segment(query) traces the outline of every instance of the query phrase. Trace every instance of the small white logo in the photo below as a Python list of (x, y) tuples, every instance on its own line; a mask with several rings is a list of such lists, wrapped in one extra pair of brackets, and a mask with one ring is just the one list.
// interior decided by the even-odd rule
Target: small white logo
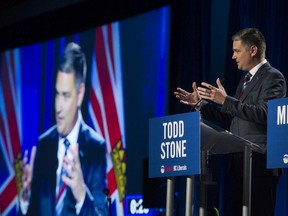
[(288, 154), (284, 154), (283, 159), (284, 164), (288, 164)]
[(162, 165), (160, 170), (162, 174), (165, 172), (165, 167)]

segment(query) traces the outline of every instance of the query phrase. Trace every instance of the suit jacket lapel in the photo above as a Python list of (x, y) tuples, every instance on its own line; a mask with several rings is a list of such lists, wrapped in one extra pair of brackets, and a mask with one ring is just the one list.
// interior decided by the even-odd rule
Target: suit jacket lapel
[(247, 86), (245, 90), (240, 98), (241, 101), (243, 101), (255, 86), (261, 78), (263, 74), (266, 70), (266, 67), (270, 66), (269, 65), (268, 61), (267, 63), (266, 63), (259, 68), (259, 69), (250, 82)]
[(51, 188), (55, 188), (54, 189), (52, 194), (53, 198), (57, 195), (55, 195), (56, 185), (56, 173), (58, 166), (58, 160), (57, 156), (58, 148), (58, 140), (59, 136), (56, 127), (51, 134), (50, 138), (52, 139), (48, 142), (50, 142), (52, 143), (48, 143), (47, 147), (49, 148), (49, 150), (47, 149), (47, 152), (50, 152), (51, 158), (52, 159), (48, 162), (52, 165), (48, 166), (49, 167), (47, 168), (52, 170), (47, 170), (48, 173), (51, 173), (51, 184), (52, 184)]
[(84, 163), (83, 159), (85, 155), (85, 148), (86, 150), (85, 145), (86, 147), (87, 143), (85, 140), (85, 123), (82, 121), (80, 125), (79, 133), (77, 143), (78, 141), (79, 149), (79, 156), (82, 168), (83, 166), (83, 164), (85, 168), (86, 166), (82, 163)]

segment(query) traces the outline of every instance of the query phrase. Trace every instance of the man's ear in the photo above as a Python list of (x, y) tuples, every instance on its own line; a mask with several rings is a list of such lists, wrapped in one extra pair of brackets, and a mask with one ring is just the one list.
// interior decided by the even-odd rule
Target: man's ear
[(81, 83), (79, 87), (78, 94), (78, 99), (77, 106), (80, 108), (82, 104), (84, 98), (85, 92), (85, 84), (83, 83)]
[(258, 48), (254, 45), (253, 44), (250, 48), (250, 52), (252, 57), (256, 56), (257, 52), (258, 52)]

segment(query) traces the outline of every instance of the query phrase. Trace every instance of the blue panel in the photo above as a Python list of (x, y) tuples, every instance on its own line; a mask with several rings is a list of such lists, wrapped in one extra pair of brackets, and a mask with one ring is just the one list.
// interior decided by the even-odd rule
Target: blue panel
[(282, 99), (278, 99), (272, 100), (268, 102), (268, 118), (267, 141), (267, 168), (288, 168), (288, 142), (287, 144), (288, 136), (288, 98), (284, 98)]
[(142, 175), (138, 168), (143, 166), (141, 159), (148, 157), (148, 118), (163, 116), (168, 114), (168, 104), (171, 97), (169, 90), (169, 51), (170, 11), (170, 7), (164, 7), (157, 10), (148, 12), (148, 13), (124, 20), (120, 22), (121, 36), (121, 50), (123, 77), (124, 108), (125, 112), (125, 123), (127, 150), (127, 179), (133, 179), (134, 183), (127, 185), (127, 190), (133, 193), (141, 193), (142, 181)]
[(39, 133), (39, 123), (40, 121), (39, 108), (41, 96), (41, 83), (42, 77), (42, 44), (36, 44), (30, 46), (24, 47), (20, 49), (21, 57), (21, 66), (22, 88), (22, 125), (26, 127), (22, 127), (23, 134), (22, 147), (23, 151), (28, 149), (29, 151), (32, 146), (37, 144)]
[(149, 177), (157, 177), (176, 176), (187, 175), (200, 174), (200, 116), (199, 112), (190, 112), (192, 113), (187, 113), (157, 118), (150, 119), (149, 124)]
[[(44, 92), (43, 93), (42, 97), (46, 99), (40, 104), (43, 108), (44, 109), (40, 109), (44, 112), (40, 114), (43, 122), (43, 130), (45, 131), (49, 128), (50, 128), (52, 124), (51, 120), (54, 119), (54, 115), (52, 115), (54, 108), (54, 88), (55, 90), (54, 78), (56, 73), (55, 68), (55, 41), (49, 41), (45, 44), (46, 52), (44, 55), (43, 64), (43, 68), (42, 72), (44, 77), (45, 77), (44, 81), (42, 81), (44, 87), (46, 88), (42, 88)], [(45, 113), (45, 115), (42, 114)]]
[(125, 215), (128, 216), (134, 216), (141, 215), (148, 216), (159, 215), (155, 213), (157, 212), (155, 211), (154, 213), (153, 209), (144, 208), (143, 205), (143, 199), (142, 195), (126, 195), (125, 202)]

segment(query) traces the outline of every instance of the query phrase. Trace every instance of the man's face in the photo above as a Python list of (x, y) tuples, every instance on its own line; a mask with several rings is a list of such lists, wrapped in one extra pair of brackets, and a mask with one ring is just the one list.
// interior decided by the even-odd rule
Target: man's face
[(75, 84), (75, 73), (67, 73), (58, 71), (57, 75), (56, 86), (55, 105), (55, 109), (57, 128), (58, 133), (62, 136), (66, 136), (70, 133), (74, 126), (77, 120), (78, 107), (81, 105), (83, 97), (83, 89), (77, 90)]
[(239, 70), (249, 71), (249, 70), (253, 68), (253, 52), (252, 48), (250, 48), (242, 44), (240, 40), (234, 40), (233, 43), (233, 54), (232, 59), (235, 59), (236, 62)]

